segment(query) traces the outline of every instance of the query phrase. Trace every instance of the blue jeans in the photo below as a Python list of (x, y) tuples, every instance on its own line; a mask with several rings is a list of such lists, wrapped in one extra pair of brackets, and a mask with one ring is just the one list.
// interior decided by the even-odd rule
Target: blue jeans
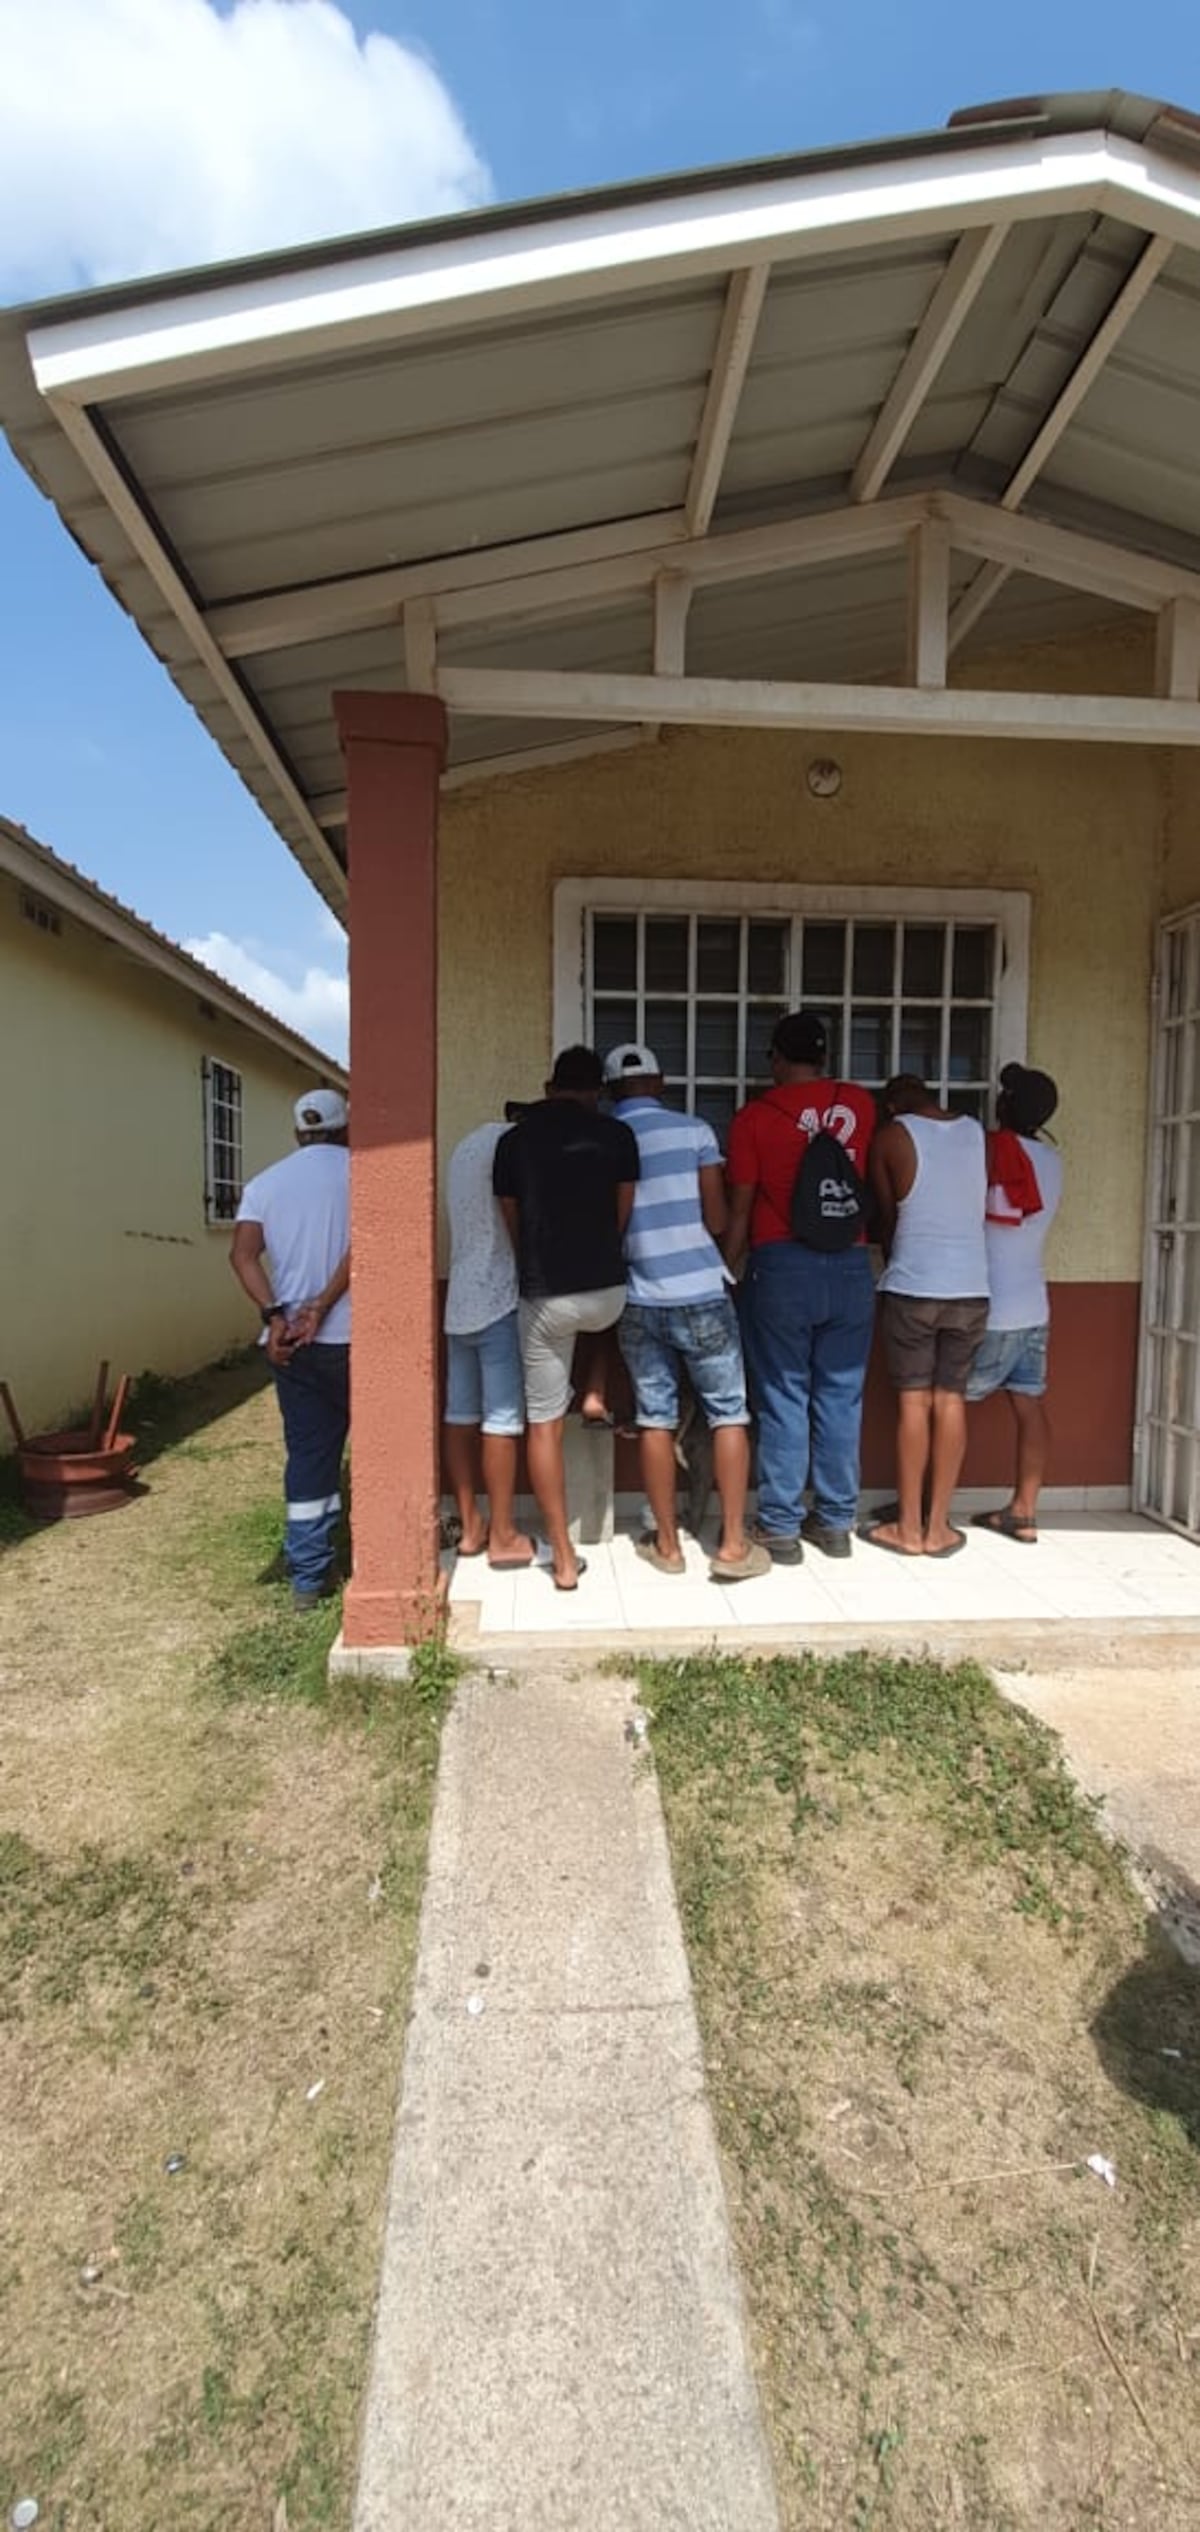
[(340, 1472), (349, 1426), (349, 1345), (316, 1343), (300, 1348), (286, 1365), (273, 1368), (286, 1445), (285, 1480), (286, 1508), (284, 1562), (294, 1588), (319, 1592), (332, 1578), (341, 1505)]
[(874, 1316), (874, 1288), (867, 1248), (860, 1246), (838, 1254), (823, 1254), (790, 1241), (768, 1243), (753, 1250), (743, 1290), (743, 1328), (758, 1441), (758, 1521), (767, 1534), (792, 1539), (800, 1530), (809, 1478), (815, 1519), (832, 1528), (848, 1531), (855, 1523), (859, 1487), (862, 1398)]

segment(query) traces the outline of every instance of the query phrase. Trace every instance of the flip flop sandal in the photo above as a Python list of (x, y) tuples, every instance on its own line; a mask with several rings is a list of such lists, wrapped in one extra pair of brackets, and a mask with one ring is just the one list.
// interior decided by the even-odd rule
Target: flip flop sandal
[[(874, 1547), (881, 1552), (890, 1553), (910, 1561), (918, 1561), (922, 1550), (909, 1550), (880, 1536), (878, 1528), (863, 1525), (859, 1528), (858, 1535), (861, 1541)], [(952, 1549), (938, 1553), (953, 1553)]]
[[(536, 1544), (535, 1556), (533, 1561), (537, 1568), (551, 1573), (555, 1589), (566, 1592), (573, 1591), (578, 1585), (560, 1583), (553, 1575), (553, 1554), (547, 1542), (539, 1540)], [(588, 1569), (587, 1560), (580, 1555), (577, 1559), (577, 1577), (581, 1577)]]
[(736, 1583), (762, 1577), (772, 1571), (773, 1560), (767, 1549), (759, 1544), (751, 1543), (742, 1559), (735, 1563), (723, 1563), (715, 1558), (709, 1563), (709, 1579), (719, 1583)]
[(1017, 1544), (1032, 1546), (1038, 1543), (1036, 1520), (1023, 1520), (1002, 1509), (991, 1512), (981, 1512), (972, 1516), (972, 1526), (1010, 1540)]
[(561, 1592), (572, 1592), (578, 1587), (578, 1581), (588, 1570), (587, 1560), (582, 1557), (577, 1557), (577, 1578), (575, 1583), (570, 1584), (562, 1583), (554, 1577), (554, 1588)]
[(527, 1558), (488, 1558), (489, 1571), (504, 1573), (532, 1570), (539, 1562), (535, 1551)]
[(686, 1573), (686, 1562), (681, 1551), (675, 1559), (668, 1558), (659, 1548), (656, 1537), (648, 1535), (635, 1542), (635, 1554), (661, 1574), (677, 1577)]
[(943, 1561), (963, 1551), (968, 1543), (965, 1533), (955, 1533), (948, 1545), (936, 1550), (925, 1549), (925, 1555), (932, 1561)]
[(456, 1546), (455, 1551), (459, 1559), (469, 1560), (485, 1555), (488, 1545), (488, 1537), (486, 1533), (478, 1548), (471, 1550), (464, 1549), (460, 1541)]

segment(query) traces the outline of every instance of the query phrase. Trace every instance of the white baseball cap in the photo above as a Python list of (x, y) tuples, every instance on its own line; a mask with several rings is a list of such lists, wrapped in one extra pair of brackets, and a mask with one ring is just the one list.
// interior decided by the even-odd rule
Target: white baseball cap
[(608, 1084), (660, 1077), (661, 1069), (657, 1056), (649, 1046), (635, 1042), (626, 1042), (611, 1049), (604, 1060), (604, 1080)]
[(295, 1125), (298, 1132), (332, 1131), (345, 1129), (348, 1123), (348, 1105), (344, 1095), (332, 1089), (319, 1087), (303, 1092), (295, 1103), (294, 1114)]

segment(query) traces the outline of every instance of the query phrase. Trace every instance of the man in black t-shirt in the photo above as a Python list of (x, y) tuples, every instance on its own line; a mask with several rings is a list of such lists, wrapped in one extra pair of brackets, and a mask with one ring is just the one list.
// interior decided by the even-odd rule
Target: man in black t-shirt
[(530, 1107), (497, 1145), (492, 1181), (517, 1254), (530, 1478), (547, 1530), (556, 1588), (574, 1590), (582, 1567), (569, 1538), (563, 1443), (575, 1340), (582, 1333), (595, 1334), (614, 1326), (626, 1303), (622, 1242), (639, 1173), (638, 1145), (631, 1130), (598, 1109), (603, 1080), (601, 1061), (589, 1047), (572, 1047), (558, 1056), (544, 1099)]

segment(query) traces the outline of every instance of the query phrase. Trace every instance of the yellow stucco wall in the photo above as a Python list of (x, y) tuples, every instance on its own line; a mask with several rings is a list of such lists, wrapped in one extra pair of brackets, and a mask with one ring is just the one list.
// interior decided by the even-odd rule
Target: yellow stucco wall
[[(1163, 753), (1136, 747), (675, 731), (641, 747), (449, 795), (441, 828), (441, 1137), (443, 1150), (505, 1097), (537, 1095), (552, 1047), (552, 896), (558, 880), (608, 875), (769, 883), (1027, 890), (1032, 903), (1028, 1059), (1053, 1072), (1061, 1088), (1059, 1131), (1068, 1159), (1067, 1192), (1050, 1263), (1059, 1280), (1136, 1281), (1141, 1271), (1141, 1209), (1153, 937), (1164, 896), (1172, 764)], [(1024, 662), (1016, 682), (1115, 690), (1135, 680), (1141, 656), (1119, 639), (1065, 650), (1056, 661)], [(1180, 777), (1187, 798), (1174, 823), (1174, 884), (1200, 894), (1200, 768), (1189, 762)], [(810, 760), (834, 755), (845, 775), (836, 800), (814, 801), (803, 779)]]
[(255, 1334), (253, 1316), (227, 1268), (229, 1231), (205, 1226), (202, 1058), (218, 1057), (243, 1073), (245, 1175), (291, 1149), (291, 1104), (311, 1072), (230, 1019), (205, 1020), (194, 994), (135, 962), (63, 914), (61, 937), (42, 935), (20, 916), (16, 882), (0, 875), (0, 1364), (29, 1430), (51, 1423), (92, 1392), (98, 1359), (108, 1356), (115, 1371), (183, 1374)]

